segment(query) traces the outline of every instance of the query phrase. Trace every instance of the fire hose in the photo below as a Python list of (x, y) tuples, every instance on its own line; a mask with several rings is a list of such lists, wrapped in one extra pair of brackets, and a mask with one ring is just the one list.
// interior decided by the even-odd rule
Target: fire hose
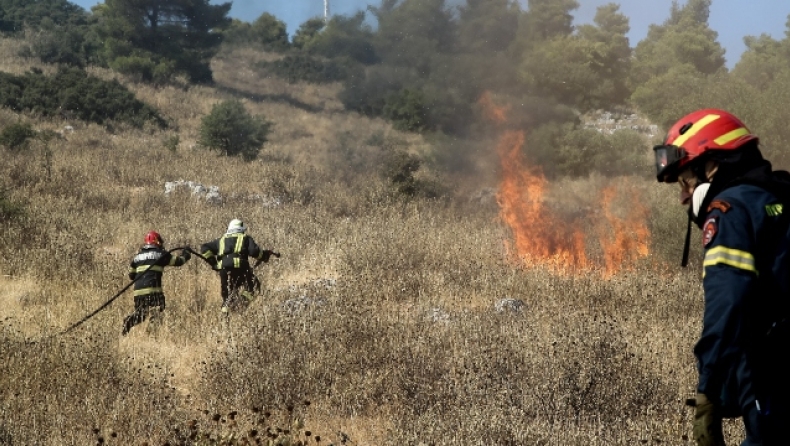
[[(115, 300), (119, 297), (135, 283), (149, 270), (153, 267), (158, 266), (158, 262), (155, 262), (139, 274), (118, 292), (95, 310), (70, 326), (58, 334), (58, 336), (66, 334), (78, 327), (91, 318), (106, 308)], [(197, 252), (193, 250), (189, 246), (177, 247), (166, 251), (170, 253), (181, 250), (187, 251), (209, 264), (213, 270), (216, 270), (216, 266)], [(270, 254), (266, 255), (267, 260), (270, 255), (273, 255), (278, 258), (280, 257), (280, 253), (270, 251), (266, 251)], [(253, 269), (260, 265), (264, 261), (261, 259), (254, 264)]]
[[(63, 335), (73, 330), (106, 308), (115, 300), (123, 294), (127, 290), (149, 270), (153, 267), (158, 265), (158, 260), (139, 274), (125, 286), (107, 301), (95, 310), (70, 326), (57, 335)], [(179, 247), (171, 249), (166, 252), (170, 253), (180, 250), (185, 250), (194, 253), (189, 246), (184, 247)]]

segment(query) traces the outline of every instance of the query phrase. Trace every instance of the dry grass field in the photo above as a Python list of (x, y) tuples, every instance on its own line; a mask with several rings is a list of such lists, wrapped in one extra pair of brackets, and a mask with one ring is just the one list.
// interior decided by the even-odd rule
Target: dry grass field
[[(469, 200), (471, 191), (499, 187), (496, 171), (442, 177), (451, 192), (445, 199), (403, 199), (374, 170), (382, 150), (370, 141), (395, 141), (413, 153), (429, 154), (433, 147), (419, 135), (399, 133), (384, 122), (345, 112), (336, 97), (338, 86), (293, 85), (257, 76), (252, 64), (268, 56), (241, 50), (213, 61), (217, 86), (182, 88), (127, 85), (143, 100), (158, 108), (172, 124), (170, 130), (115, 128), (0, 112), (0, 127), (22, 120), (40, 129), (75, 128), (50, 144), (51, 156), (38, 143), (22, 154), (1, 150), (0, 183), (11, 199), (26, 206), (23, 219), (0, 224), (0, 444), (27, 445), (261, 444), (370, 445), (688, 445), (692, 412), (683, 402), (694, 394), (696, 376), (691, 348), (699, 332), (702, 302), (698, 253), (686, 271), (678, 266), (685, 222), (673, 189), (660, 187), (646, 178), (590, 178), (546, 183), (545, 211), (579, 223), (590, 249), (587, 267), (557, 268), (556, 259), (518, 257), (514, 233), (494, 199)], [(122, 318), (132, 310), (131, 291), (69, 334), (58, 333), (99, 306), (127, 284), (126, 268), (147, 230), (159, 230), (169, 247), (198, 245), (221, 235), (231, 218), (243, 218), (258, 243), (283, 254), (257, 270), (264, 285), (262, 294), (245, 313), (220, 317), (219, 277), (198, 259), (164, 274), (167, 308), (162, 317), (134, 328), (126, 338), (120, 335)], [(218, 100), (241, 98), (249, 111), (274, 122), (273, 132), (256, 162), (220, 157), (196, 146), (200, 120)], [(640, 237), (650, 251), (638, 258), (618, 257), (607, 265), (599, 239), (630, 232), (637, 224), (650, 230)], [(224, 202), (213, 205), (184, 191), (165, 196), (165, 181), (187, 180), (218, 186)], [(16, 57), (16, 41), (0, 40), (0, 70), (20, 74), (33, 62)], [(478, 147), (482, 165), (499, 166), (496, 140)], [(607, 229), (602, 223), (610, 214), (639, 216), (639, 222)], [(523, 309), (498, 311), (495, 305), (507, 298), (522, 300)], [(605, 190), (617, 191), (613, 209), (597, 204)], [(165, 148), (162, 141), (177, 133), (180, 143), (174, 152)], [(726, 424), (732, 442), (740, 435), (737, 424)], [(539, 245), (544, 234), (530, 233), (525, 237)], [(92, 74), (108, 78), (112, 74), (92, 68)], [(636, 213), (632, 196), (642, 204)]]

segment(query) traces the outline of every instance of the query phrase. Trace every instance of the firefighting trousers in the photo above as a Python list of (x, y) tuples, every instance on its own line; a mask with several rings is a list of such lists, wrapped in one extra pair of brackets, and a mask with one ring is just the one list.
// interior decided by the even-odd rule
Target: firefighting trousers
[(151, 312), (158, 313), (164, 310), (165, 306), (165, 296), (160, 293), (154, 293), (149, 295), (135, 296), (134, 300), (135, 309), (133, 313), (127, 316), (124, 320), (122, 334), (125, 335), (131, 330), (131, 328), (145, 321)]
[(222, 303), (223, 309), (240, 305), (245, 305), (253, 299), (254, 293), (260, 289), (260, 284), (251, 267), (246, 268), (228, 269), (224, 269), (220, 271)]

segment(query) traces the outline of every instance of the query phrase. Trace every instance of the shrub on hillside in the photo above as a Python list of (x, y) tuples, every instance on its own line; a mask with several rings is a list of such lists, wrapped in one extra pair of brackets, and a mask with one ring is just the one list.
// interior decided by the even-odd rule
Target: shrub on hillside
[(568, 123), (561, 124), (549, 123), (538, 127), (528, 135), (526, 146), (526, 156), (533, 162), (542, 166), (545, 174), (552, 177), (557, 176), (584, 177), (595, 171), (609, 176), (624, 175), (650, 175), (650, 163), (648, 157), (648, 143), (645, 136), (633, 130), (619, 130), (610, 135), (603, 134), (593, 129), (580, 128)]
[(175, 66), (174, 62), (167, 60), (155, 61), (151, 56), (146, 54), (137, 54), (133, 55), (118, 57), (109, 63), (110, 68), (136, 81), (151, 82), (158, 84), (162, 84), (168, 82), (175, 74)]
[(23, 206), (17, 202), (8, 197), (7, 190), (0, 188), (0, 223), (7, 222), (21, 215), (23, 211)]
[(47, 22), (56, 25), (84, 25), (87, 21), (88, 15), (84, 9), (78, 5), (67, 0), (39, 0), (35, 1), (25, 0), (0, 0), (0, 32), (11, 33), (16, 33), (26, 29), (37, 29)]
[(444, 194), (442, 185), (436, 180), (423, 178), (419, 178), (415, 176), (422, 166), (422, 159), (416, 155), (411, 154), (401, 149), (396, 149), (387, 154), (381, 168), (380, 173), (395, 189), (398, 194), (410, 197), (419, 196), (427, 198), (436, 198)]
[(71, 25), (58, 25), (46, 18), (37, 31), (27, 33), (29, 44), (25, 46), (18, 52), (21, 57), (38, 57), (43, 63), (68, 65), (78, 67), (83, 67), (89, 64), (98, 62), (98, 50), (102, 43), (90, 25), (85, 24)]
[(300, 54), (288, 55), (281, 59), (270, 62), (265, 61), (258, 63), (258, 67), (270, 74), (283, 79), (291, 83), (301, 82), (318, 83), (326, 83), (344, 80), (349, 76), (350, 68), (347, 66), (335, 60), (327, 60), (299, 53)]
[(90, 76), (83, 71), (75, 68), (62, 68), (52, 77), (44, 75), (40, 70), (34, 70), (21, 76), (16, 76), (0, 72), (0, 105), (19, 111), (26, 111), (45, 116), (63, 116), (101, 124), (106, 124), (113, 121), (127, 123), (137, 127), (143, 126), (147, 121), (166, 128), (166, 123), (156, 110), (136, 98), (134, 94), (115, 80), (106, 81)]
[(83, 47), (84, 39), (82, 34), (75, 30), (58, 30), (56, 31), (40, 33), (34, 38), (32, 44), (21, 52), (20, 55), (24, 56), (28, 55), (38, 57), (43, 63), (72, 65), (70, 66), (85, 67), (86, 55)]
[(400, 130), (418, 132), (424, 130), (428, 124), (428, 110), (425, 103), (425, 98), (422, 91), (406, 88), (398, 92), (392, 94), (387, 97), (384, 105), (383, 112), (384, 117), (392, 121), (395, 128)]
[(28, 140), (36, 135), (35, 131), (29, 123), (15, 123), (4, 128), (0, 133), (0, 145), (1, 145), (13, 151), (20, 151), (26, 149), (29, 143)]
[(213, 106), (211, 112), (203, 118), (201, 123), (199, 144), (207, 148), (218, 151), (227, 156), (240, 156), (246, 160), (251, 160), (256, 158), (261, 147), (265, 143), (272, 124), (261, 117), (249, 114), (242, 103), (237, 100), (227, 100)]
[(558, 170), (560, 174), (574, 176), (586, 176), (594, 170), (610, 176), (619, 175), (645, 175), (650, 173), (650, 165), (647, 158), (648, 146), (644, 136), (633, 130), (619, 130), (610, 135), (606, 135), (591, 129), (577, 129), (562, 135), (557, 152), (558, 160)]

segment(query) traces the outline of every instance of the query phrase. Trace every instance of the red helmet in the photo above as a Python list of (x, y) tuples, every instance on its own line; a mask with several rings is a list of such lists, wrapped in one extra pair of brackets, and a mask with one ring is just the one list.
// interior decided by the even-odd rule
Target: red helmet
[(691, 113), (678, 120), (670, 129), (663, 144), (654, 147), (658, 181), (670, 183), (676, 182), (680, 171), (694, 160), (707, 152), (737, 150), (747, 143), (752, 141), (756, 143), (760, 140), (736, 117), (730, 113), (719, 109), (703, 109)]
[(162, 247), (164, 243), (163, 239), (160, 234), (155, 231), (150, 231), (145, 235), (144, 242), (147, 245), (157, 245)]

